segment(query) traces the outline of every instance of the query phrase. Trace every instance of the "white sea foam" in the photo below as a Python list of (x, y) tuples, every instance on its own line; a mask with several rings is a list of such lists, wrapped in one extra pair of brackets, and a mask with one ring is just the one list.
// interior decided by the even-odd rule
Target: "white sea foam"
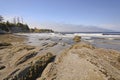
[(95, 36), (93, 37), (99, 36), (103, 36), (103, 34), (101, 33), (74, 33), (74, 35), (84, 36), (88, 37), (92, 37)]
[(120, 38), (120, 35), (104, 35), (101, 33), (74, 33), (74, 35), (77, 35), (83, 37), (94, 37), (107, 38)]
[(25, 33), (27, 34), (23, 34), (21, 35), (33, 36), (34, 34), (34, 37), (68, 37), (72, 38), (77, 35), (80, 36), (85, 39), (91, 39), (92, 37), (105, 38), (109, 39), (110, 40), (116, 39), (120, 39), (120, 35), (104, 35), (101, 33), (78, 33), (68, 34), (54, 33)]

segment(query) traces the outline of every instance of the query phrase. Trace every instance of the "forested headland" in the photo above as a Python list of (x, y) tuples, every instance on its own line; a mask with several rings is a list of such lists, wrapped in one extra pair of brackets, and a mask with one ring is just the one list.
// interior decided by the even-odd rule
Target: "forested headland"
[(5, 33), (46, 33), (55, 32), (51, 29), (43, 29), (35, 28), (31, 28), (26, 24), (25, 24), (22, 19), (21, 21), (19, 17), (15, 18), (13, 18), (13, 22), (7, 21), (9, 20), (5, 21), (4, 20), (3, 16), (0, 15), (0, 34)]
[(0, 33), (12, 33), (25, 32), (29, 32), (30, 30), (28, 25), (18, 21), (19, 22), (14, 22), (4, 21), (4, 19), (0, 14)]

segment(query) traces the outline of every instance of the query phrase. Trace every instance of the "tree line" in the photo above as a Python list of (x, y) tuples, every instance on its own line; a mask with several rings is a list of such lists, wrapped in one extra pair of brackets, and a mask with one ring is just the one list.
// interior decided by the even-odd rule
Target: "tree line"
[[(17, 17), (18, 21), (16, 21), (12, 23), (8, 21), (5, 22), (3, 16), (0, 15), (0, 34), (2, 30), (3, 31), (7, 33), (12, 33), (25, 32), (38, 33), (48, 33), (55, 32), (51, 29), (39, 29), (35, 27), (36, 28), (31, 28), (31, 30), (27, 24), (24, 24), (19, 21), (19, 17), (18, 18)], [(16, 20), (15, 18), (14, 20)], [(22, 20), (22, 22), (23, 22), (23, 21)]]
[(19, 23), (21, 22), (16, 23), (12, 23), (8, 21), (5, 22), (3, 16), (0, 15), (0, 30), (7, 32), (6, 33), (19, 32), (28, 32), (30, 30), (28, 25), (27, 24)]
[(35, 33), (50, 33), (55, 32), (51, 29), (39, 29), (35, 27), (36, 28), (32, 28), (31, 27), (30, 32)]

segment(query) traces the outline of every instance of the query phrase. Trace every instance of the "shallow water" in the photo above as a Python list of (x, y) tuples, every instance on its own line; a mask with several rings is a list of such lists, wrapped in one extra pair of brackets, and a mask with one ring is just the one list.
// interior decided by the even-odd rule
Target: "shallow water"
[[(70, 45), (74, 44), (73, 37), (76, 35), (77, 35), (77, 34), (67, 34), (53, 33), (26, 33), (24, 34), (20, 34), (18, 35), (23, 35), (27, 36), (28, 41), (26, 43), (30, 45), (38, 46), (42, 46), (45, 42), (48, 43), (56, 42), (57, 43), (60, 45), (66, 44), (70, 46)], [(120, 52), (120, 35), (107, 35), (97, 34), (99, 33), (95, 34), (90, 34), (90, 36), (87, 32), (87, 34), (83, 33), (85, 34), (79, 34), (78, 35), (80, 35), (82, 38), (82, 40), (90, 42), (90, 43), (96, 47), (103, 48), (112, 49), (119, 50)]]
[(57, 35), (53, 35), (49, 33), (26, 33), (22, 34), (18, 34), (18, 35), (22, 35), (26, 36), (27, 40), (26, 43), (30, 45), (39, 46), (46, 42), (49, 43), (55, 42), (58, 43), (65, 43), (69, 45), (72, 45), (74, 42), (72, 37), (66, 37), (61, 35), (55, 34)]
[(101, 38), (97, 37), (95, 38), (87, 39), (83, 39), (89, 42), (94, 46), (100, 48), (112, 49), (119, 50), (120, 52), (120, 40), (119, 39), (117, 40), (112, 39), (108, 38)]

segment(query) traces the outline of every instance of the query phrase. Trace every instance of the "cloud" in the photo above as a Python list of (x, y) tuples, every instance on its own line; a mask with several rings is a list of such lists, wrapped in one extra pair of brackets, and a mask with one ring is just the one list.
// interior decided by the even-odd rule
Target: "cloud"
[(105, 29), (108, 29), (116, 31), (120, 31), (120, 24), (103, 24), (101, 25), (98, 26)]
[[(78, 25), (68, 24), (61, 23), (49, 22), (41, 22), (41, 23), (36, 20), (34, 20), (30, 17), (25, 17), (25, 19), (24, 23), (26, 23), (32, 28), (36, 27), (39, 28), (43, 28), (52, 29), (56, 31), (60, 31), (67, 32), (65, 31), (70, 32), (97, 32), (112, 31), (118, 31), (119, 33), (120, 29), (120, 24), (104, 24), (93, 26)], [(3, 21), (7, 21), (7, 20), (11, 22), (13, 22), (13, 18), (15, 17), (19, 17), (17, 16), (15, 16), (15, 14), (13, 15), (1, 15), (3, 16), (5, 20)], [(21, 17), (19, 15), (20, 19)]]
[(38, 28), (42, 28), (53, 29), (54, 31), (67, 32), (109, 32), (113, 30), (111, 30), (106, 29), (99, 27), (95, 26), (91, 26), (79, 25), (68, 24), (58, 23), (40, 23), (42, 24), (38, 23), (32, 23), (31, 26), (34, 26)]

